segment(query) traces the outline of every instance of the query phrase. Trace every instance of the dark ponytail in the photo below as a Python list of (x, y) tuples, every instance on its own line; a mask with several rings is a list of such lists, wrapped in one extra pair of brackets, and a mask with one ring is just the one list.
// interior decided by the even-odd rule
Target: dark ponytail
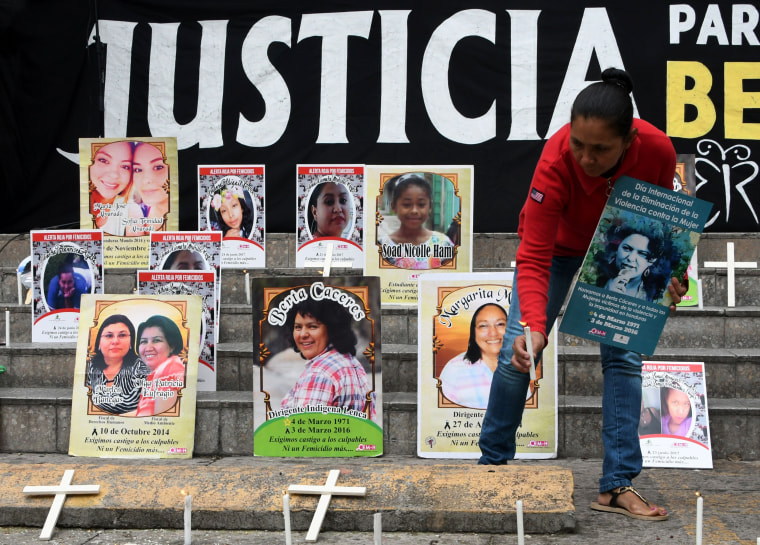
[(578, 117), (603, 119), (609, 123), (620, 137), (626, 137), (630, 132), (633, 120), (633, 104), (630, 95), (634, 88), (632, 79), (628, 73), (623, 70), (612, 68), (608, 68), (602, 72), (602, 81), (591, 84), (579, 93), (574, 102), (571, 111), (571, 122)]

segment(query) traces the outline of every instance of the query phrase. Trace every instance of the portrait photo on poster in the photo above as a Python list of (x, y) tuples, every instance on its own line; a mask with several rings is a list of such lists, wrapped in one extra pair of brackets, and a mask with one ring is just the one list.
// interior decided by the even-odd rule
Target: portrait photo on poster
[(224, 239), (240, 238), (245, 239), (253, 239), (256, 232), (255, 226), (260, 212), (256, 206), (258, 202), (251, 194), (250, 189), (243, 179), (235, 175), (228, 175), (213, 183), (213, 189), (207, 198), (207, 222), (206, 229), (214, 231), (221, 231)]
[(40, 291), (44, 296), (44, 301), (48, 311), (66, 309), (79, 309), (81, 304), (81, 296), (86, 293), (94, 293), (94, 282), (92, 269), (86, 258), (80, 253), (71, 252), (69, 253), (60, 253), (50, 256), (44, 264), (44, 268), (41, 275), (41, 282)]
[(97, 415), (108, 414), (127, 417), (168, 416), (179, 416), (181, 392), (186, 386), (187, 374), (189, 329), (185, 325), (180, 311), (168, 304), (157, 301), (136, 304), (132, 301), (102, 305), (88, 331), (87, 362), (84, 383), (88, 390), (87, 414)]
[(101, 229), (105, 234), (123, 237), (143, 236), (152, 231), (166, 230), (166, 220), (171, 208), (171, 169), (167, 159), (166, 142), (154, 141), (125, 140), (109, 142), (95, 140), (90, 143), (91, 156), (88, 168), (89, 196), (89, 209), (92, 219), (92, 226)]
[(456, 185), (452, 180), (439, 174), (428, 172), (409, 172), (388, 177), (384, 180), (376, 202), (378, 221), (375, 241), (380, 255), (380, 268), (395, 268), (421, 270), (456, 267), (457, 247), (461, 241), (461, 202)]
[(612, 215), (603, 215), (602, 220), (604, 227), (597, 232), (580, 273), (579, 280), (588, 284), (657, 304), (669, 305), (671, 300), (666, 289), (672, 276), (682, 278), (687, 270), (690, 257), (695, 248), (690, 231), (645, 216), (617, 209)]
[[(496, 370), (506, 328), (512, 287), (475, 283), (458, 289), (451, 288), (440, 290), (443, 297), (439, 303), (441, 311), (434, 319), (433, 376), (439, 389), (438, 407), (443, 408), (459, 407), (483, 410), (487, 408), (493, 375)], [(526, 401), (531, 399), (536, 391), (532, 383), (526, 394)], [(540, 360), (537, 365), (537, 377), (542, 378), (544, 366)]]
[[(262, 358), (254, 372), (260, 374), (260, 389), (268, 400), (267, 413), (281, 409), (332, 407), (355, 413), (364, 413), (369, 420), (376, 420), (379, 414), (377, 385), (381, 370), (373, 351), (376, 330), (374, 321), (366, 315), (366, 302), (349, 287), (332, 285), (318, 281), (308, 285), (296, 286), (279, 291), (269, 299), (267, 319), (259, 321)], [(313, 296), (325, 292), (332, 293), (329, 297)]]
[(296, 185), (297, 201), (297, 240), (299, 249), (313, 241), (321, 239), (340, 239), (351, 243), (359, 249), (363, 248), (363, 210), (364, 190), (363, 167), (359, 165), (298, 165)]

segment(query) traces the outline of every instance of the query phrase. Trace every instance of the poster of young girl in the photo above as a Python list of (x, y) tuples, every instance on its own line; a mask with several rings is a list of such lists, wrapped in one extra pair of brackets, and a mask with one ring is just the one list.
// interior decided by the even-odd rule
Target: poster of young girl
[(704, 366), (703, 362), (680, 362), (644, 361), (642, 372), (642, 399), (639, 432), (644, 467), (674, 467), (711, 469), (713, 465), (711, 447)]
[(104, 265), (108, 268), (148, 268), (149, 232), (178, 230), (179, 224), (178, 162), (176, 138), (157, 138), (145, 137), (136, 139), (116, 138), (83, 138), (79, 140), (80, 172), (80, 228), (85, 229), (101, 229), (104, 236)]
[(472, 166), (381, 166), (367, 165), (365, 170), (368, 196), (365, 213), (365, 226), (369, 240), (366, 256), (365, 274), (381, 276), (382, 304), (417, 305), (417, 280), (421, 272), (470, 272), (472, 260), (472, 195), (473, 179)]
[(82, 299), (72, 398), (69, 455), (111, 458), (192, 458), (194, 443), (197, 369), (201, 311), (200, 296), (161, 295), (84, 295)]
[(32, 342), (76, 342), (77, 336), (82, 296), (87, 293), (104, 293), (103, 272), (102, 232), (98, 230), (81, 230), (65, 231), (34, 231), (30, 232), (32, 277)]
[(344, 277), (273, 277), (252, 279), (252, 299), (254, 330), (254, 455), (284, 457), (333, 457), (378, 456), (383, 454), (380, 305), (379, 296), (379, 280), (375, 277), (348, 276)]
[(240, 269), (249, 268), (262, 268), (266, 267), (265, 242), (265, 165), (198, 165), (198, 195), (199, 199), (198, 226), (199, 231), (217, 231), (223, 234), (221, 260), (222, 268)]
[(296, 267), (324, 267), (328, 246), (332, 244), (331, 266), (341, 268), (364, 268), (364, 206), (365, 190), (363, 165), (297, 165), (296, 190), (297, 197), (296, 208), (297, 241), (296, 260)]
[(150, 233), (150, 252), (149, 269), (154, 270), (179, 271), (197, 271), (208, 270), (214, 272), (216, 278), (214, 311), (214, 330), (216, 343), (218, 342), (221, 293), (221, 253), (222, 233), (205, 231), (199, 232), (182, 232)]
[(201, 297), (203, 306), (203, 314), (200, 326), (201, 328), (197, 383), (197, 391), (216, 391), (216, 356), (215, 309), (216, 293), (215, 286), (216, 280), (214, 271), (209, 270), (177, 271), (150, 270), (137, 272), (137, 280), (138, 294), (149, 295), (197, 295)]
[[(424, 273), (419, 277), (418, 336), (418, 417), (417, 455), (428, 458), (480, 458), (478, 443), (483, 419), (488, 404), (491, 384), (507, 323), (513, 283), (513, 273)], [(552, 334), (536, 369), (536, 379), (531, 382), (526, 398), (523, 422), (517, 434), (517, 458), (554, 458), (557, 454), (557, 413), (556, 334)]]

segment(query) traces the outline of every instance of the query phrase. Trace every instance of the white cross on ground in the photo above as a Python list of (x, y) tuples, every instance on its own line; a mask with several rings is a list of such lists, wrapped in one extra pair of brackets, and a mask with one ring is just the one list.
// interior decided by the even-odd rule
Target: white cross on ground
[(323, 521), (330, 503), (332, 495), (353, 496), (366, 496), (366, 487), (343, 487), (335, 486), (337, 482), (340, 470), (331, 470), (324, 486), (300, 485), (290, 485), (288, 489), (288, 493), (303, 494), (312, 494), (321, 495), (313, 519), (306, 536), (305, 541), (310, 542), (316, 542)]
[(757, 268), (757, 262), (736, 262), (734, 256), (734, 242), (727, 242), (727, 260), (724, 262), (704, 262), (704, 267), (723, 268), (727, 268), (727, 307), (735, 307), (735, 269), (753, 269)]
[(24, 495), (56, 495), (40, 535), (40, 540), (50, 540), (58, 518), (66, 498), (67, 494), (81, 495), (94, 494), (98, 494), (100, 490), (100, 485), (70, 485), (73, 479), (74, 469), (66, 470), (59, 486), (26, 486), (23, 490)]

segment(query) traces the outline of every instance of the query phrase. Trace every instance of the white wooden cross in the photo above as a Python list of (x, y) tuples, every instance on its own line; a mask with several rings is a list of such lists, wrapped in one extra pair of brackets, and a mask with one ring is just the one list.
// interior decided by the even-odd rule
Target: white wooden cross
[(734, 242), (727, 242), (727, 260), (724, 262), (704, 262), (704, 267), (727, 268), (727, 307), (735, 307), (735, 269), (741, 268), (748, 269), (752, 269), (757, 268), (757, 262), (736, 262), (734, 259)]
[(293, 494), (316, 494), (321, 495), (313, 519), (306, 536), (305, 541), (310, 542), (316, 542), (323, 521), (330, 503), (332, 495), (353, 496), (366, 496), (366, 487), (343, 487), (335, 486), (337, 482), (340, 470), (330, 470), (325, 486), (297, 485), (290, 485), (288, 489), (288, 493)]
[(54, 529), (67, 495), (68, 494), (84, 495), (89, 494), (98, 494), (100, 491), (100, 485), (70, 485), (73, 479), (74, 469), (66, 470), (59, 486), (27, 486), (23, 489), (23, 493), (27, 495), (56, 495), (40, 535), (40, 540), (50, 540)]

